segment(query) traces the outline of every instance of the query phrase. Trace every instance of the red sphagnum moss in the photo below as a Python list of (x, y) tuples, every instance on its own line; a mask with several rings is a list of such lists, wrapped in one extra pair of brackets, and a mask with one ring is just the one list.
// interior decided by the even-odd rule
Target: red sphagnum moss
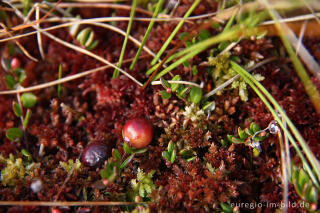
[[(138, 167), (147, 173), (154, 169), (153, 181), (157, 188), (151, 193), (152, 203), (148, 204), (150, 211), (175, 212), (217, 212), (221, 203), (280, 203), (282, 199), (281, 168), (278, 139), (272, 135), (261, 143), (263, 152), (257, 157), (253, 157), (249, 146), (230, 144), (223, 146), (221, 141), (226, 139), (227, 134), (235, 135), (238, 127), (246, 128), (253, 120), (265, 129), (273, 118), (271, 114), (254, 92), (249, 89), (249, 100), (243, 103), (235, 90), (225, 90), (222, 95), (215, 96), (215, 108), (207, 118), (207, 113), (198, 121), (194, 121), (182, 112), (191, 105), (173, 94), (169, 100), (160, 98), (161, 86), (149, 86), (144, 90), (123, 74), (117, 79), (112, 79), (112, 68), (62, 84), (61, 97), (57, 97), (57, 91), (54, 86), (33, 92), (38, 100), (21, 144), (10, 140), (5, 137), (6, 130), (15, 126), (21, 126), (21, 120), (14, 115), (11, 106), (16, 97), (0, 95), (0, 155), (7, 159), (10, 153), (30, 164), (21, 153), (22, 148), (28, 149), (32, 156), (32, 161), (40, 164), (21, 178), (14, 179), (14, 186), (4, 186), (0, 181), (0, 201), (17, 201), (21, 200), (38, 201), (134, 201), (131, 196), (131, 180), (137, 179)], [(316, 156), (320, 159), (320, 122), (304, 88), (289, 61), (282, 58), (254, 70), (266, 78), (262, 83), (283, 108), (298, 128)], [(21, 86), (28, 87), (58, 79), (58, 68), (61, 63), (63, 76), (68, 76), (104, 65), (90, 57), (74, 51), (42, 35), (42, 43), (45, 53), (45, 59), (34, 62), (19, 51), (10, 54), (9, 43), (0, 43), (1, 57), (12, 58), (11, 68), (25, 68), (26, 78)], [(103, 184), (99, 171), (106, 166), (109, 156), (104, 156), (98, 166), (87, 163), (85, 157), (80, 168), (67, 171), (58, 163), (78, 159), (87, 152), (94, 141), (99, 141), (105, 150), (118, 149), (123, 154), (123, 142), (122, 131), (127, 121), (136, 118), (147, 118), (153, 128), (152, 142), (147, 147), (147, 153), (135, 156), (112, 183)], [(242, 39), (231, 52), (233, 56), (238, 56), (242, 64), (284, 54), (278, 37), (266, 37), (261, 39)], [(207, 60), (212, 48), (190, 60), (190, 66), (180, 66), (173, 70), (171, 75), (180, 75), (183, 80), (204, 84), (203, 93), (215, 88), (213, 79), (202, 62)], [(92, 27), (99, 44), (92, 52), (114, 63), (118, 60), (124, 36), (98, 27)], [(47, 207), (1, 207), (0, 212), (93, 212), (116, 212), (132, 210), (131, 206), (111, 206), (107, 207), (65, 207), (51, 209)], [(156, 23), (146, 44), (152, 51), (157, 52), (175, 27), (177, 22)], [(119, 16), (129, 16), (130, 11), (118, 9), (85, 8), (72, 11), (84, 18)], [(171, 140), (178, 150), (187, 149), (196, 154), (194, 160), (187, 162), (178, 154), (173, 164), (161, 157)], [(129, 64), (123, 64), (122, 68), (139, 81), (146, 82), (148, 78), (144, 73), (150, 66), (151, 59), (147, 58), (139, 61), (131, 72), (128, 68)], [(41, 59), (35, 35), (17, 39), (33, 57)], [(216, 11), (218, 7), (217, 1), (201, 1), (193, 15), (198, 15)], [(317, 61), (320, 61), (320, 39), (306, 38), (305, 44)], [(133, 22), (132, 36), (141, 41), (148, 24), (143, 22)], [(65, 28), (49, 31), (54, 35), (68, 42), (78, 45)], [(182, 17), (191, 5), (192, 1), (183, 0), (176, 9), (175, 16)], [(130, 41), (125, 52), (125, 59), (134, 58), (137, 49)], [(42, 189), (36, 193), (32, 192), (30, 185), (34, 179), (42, 180)], [(289, 190), (289, 201), (296, 202), (301, 200), (291, 184)], [(0, 90), (6, 90), (5, 77), (7, 73), (1, 66), (0, 71)], [(196, 29), (196, 21), (184, 23), (181, 32)], [(21, 23), (13, 13), (8, 11), (12, 25)], [(127, 27), (127, 21), (114, 22), (116, 26), (125, 31)], [(191, 75), (191, 65), (197, 65), (198, 75)], [(212, 36), (221, 31), (222, 27), (209, 29)], [(264, 212), (273, 212), (278, 208), (270, 207), (263, 207)], [(289, 212), (306, 212), (301, 208), (289, 208)], [(172, 48), (180, 41), (176, 37), (168, 48)], [(315, 85), (320, 88), (319, 78), (313, 78)], [(248, 208), (242, 208), (241, 212), (257, 212)], [(53, 26), (55, 24), (43, 23), (42, 28)], [(5, 162), (0, 162), (0, 169), (6, 168)], [(148, 16), (137, 11), (139, 18)], [(28, 28), (24, 32), (32, 31)], [(141, 148), (146, 146), (135, 146)]]

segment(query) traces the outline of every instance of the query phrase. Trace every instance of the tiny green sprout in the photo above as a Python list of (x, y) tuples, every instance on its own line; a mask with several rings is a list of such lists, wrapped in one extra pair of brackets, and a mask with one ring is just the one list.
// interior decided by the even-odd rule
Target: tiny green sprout
[(142, 169), (138, 168), (137, 179), (132, 179), (131, 182), (131, 186), (135, 194), (138, 195), (144, 199), (149, 197), (150, 199), (150, 195), (155, 188), (156, 190), (156, 185), (154, 184), (152, 179), (155, 172), (155, 170), (151, 170), (148, 174), (145, 174)]
[(98, 41), (96, 40), (94, 40), (94, 31), (90, 28), (88, 27), (80, 31), (76, 38), (79, 42), (79, 43), (85, 47), (89, 50), (95, 49), (94, 48), (98, 45)]
[(23, 136), (23, 131), (19, 128), (14, 127), (9, 129), (8, 129), (6, 133), (6, 136), (9, 140), (14, 141), (21, 141), (21, 140)]
[(238, 130), (238, 138), (234, 136), (230, 135), (227, 135), (227, 139), (232, 143), (237, 144), (244, 144), (253, 148), (253, 153), (256, 158), (259, 154), (261, 150), (260, 149), (259, 151), (260, 147), (259, 141), (263, 141), (268, 135), (269, 134), (264, 131), (261, 131), (261, 129), (259, 125), (257, 123), (253, 122), (250, 125), (250, 127), (243, 130), (239, 127)]
[[(136, 154), (141, 154), (146, 152), (148, 150), (144, 148), (138, 149), (136, 149), (131, 147), (126, 143), (123, 144), (124, 155), (122, 157), (121, 155), (119, 151), (120, 150), (114, 149), (112, 151), (112, 157), (108, 159), (107, 166), (99, 172), (102, 179), (108, 180), (108, 182), (113, 182), (116, 178), (119, 173), (120, 175), (121, 170), (128, 166), (128, 165), (133, 159)], [(121, 160), (124, 159), (123, 161)]]
[(35, 107), (35, 105), (37, 101), (37, 97), (32, 93), (23, 93), (21, 96), (22, 105), (27, 108), (32, 108), (34, 105)]
[[(60, 80), (62, 77), (62, 66), (60, 63), (58, 73), (58, 79)], [(58, 84), (57, 89), (57, 93), (59, 98), (61, 95), (61, 84)]]
[(179, 154), (182, 158), (188, 162), (189, 162), (193, 161), (196, 157), (196, 155), (195, 151), (188, 149), (184, 149), (180, 151)]
[(176, 158), (177, 152), (175, 144), (174, 144), (171, 140), (168, 144), (167, 150), (162, 152), (162, 157), (171, 163), (175, 163), (174, 162)]
[(32, 161), (32, 155), (27, 151), (29, 150), (23, 149), (21, 151), (22, 155), (26, 157), (28, 161)]

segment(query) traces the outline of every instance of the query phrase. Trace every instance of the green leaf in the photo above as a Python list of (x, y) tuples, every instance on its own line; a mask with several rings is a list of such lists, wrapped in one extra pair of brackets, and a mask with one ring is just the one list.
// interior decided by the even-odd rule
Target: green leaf
[(188, 32), (182, 32), (179, 37), (179, 40), (183, 40), (188, 34)]
[(26, 128), (27, 128), (29, 122), (32, 115), (32, 111), (29, 109), (28, 108), (23, 122), (23, 127)]
[(221, 42), (218, 46), (218, 51), (221, 52), (227, 47), (230, 45), (230, 42), (226, 41)]
[(192, 150), (184, 149), (180, 151), (179, 154), (179, 156), (180, 154), (182, 158), (183, 157), (185, 159), (189, 158), (193, 156), (193, 151)]
[(163, 78), (161, 76), (160, 81), (162, 86), (166, 89), (171, 87), (169, 83)]
[(197, 104), (201, 101), (202, 97), (202, 92), (201, 88), (197, 87), (193, 87), (190, 92), (190, 101), (196, 104)]
[(225, 147), (228, 145), (228, 141), (224, 139), (221, 140), (221, 144), (224, 148)]
[(160, 91), (159, 92), (159, 93), (163, 99), (170, 99), (171, 97), (171, 93), (166, 92), (168, 91), (162, 90)]
[(141, 154), (146, 152), (148, 150), (145, 148), (141, 148), (143, 149), (132, 149), (132, 152), (135, 154)]
[(94, 40), (90, 45), (85, 48), (88, 50), (93, 50), (99, 43), (99, 41), (98, 40)]
[(182, 84), (180, 88), (179, 86), (178, 92), (178, 96), (185, 98), (188, 93), (190, 92), (191, 88), (189, 87), (184, 87)]
[(192, 73), (193, 75), (197, 75), (198, 74), (198, 70), (196, 65), (193, 65), (192, 68)]
[(196, 157), (197, 156), (192, 156), (194, 157), (191, 157), (185, 160), (188, 162), (189, 162), (193, 161)]
[(231, 135), (227, 135), (228, 140), (233, 143), (236, 144), (244, 143), (244, 141), (235, 137)]
[(262, 129), (260, 127), (257, 123), (253, 122), (250, 124), (250, 129), (254, 134)]
[(202, 109), (207, 113), (212, 112), (215, 108), (216, 106), (215, 101), (209, 101), (205, 102), (205, 103)]
[(14, 100), (12, 106), (13, 104), (13, 110), (16, 116), (19, 117), (22, 115), (22, 111), (19, 104), (16, 102)]
[[(177, 91), (180, 85), (175, 83), (172, 83), (171, 85), (171, 89), (173, 92)], [(174, 81), (180, 81), (181, 79), (182, 78), (178, 75), (176, 75), (171, 79)]]
[(163, 151), (162, 153), (162, 157), (169, 161), (170, 161), (170, 155), (168, 151)]
[(146, 193), (144, 189), (144, 185), (142, 183), (139, 188), (139, 194), (141, 197), (145, 197), (146, 195)]
[(172, 152), (170, 159), (170, 162), (173, 163), (175, 161), (176, 157), (176, 152), (175, 148)]
[(311, 185), (310, 186), (310, 190), (308, 190), (306, 194), (306, 198), (308, 202), (316, 204), (318, 199), (318, 192), (316, 188)]
[(228, 213), (232, 213), (233, 211), (233, 209), (229, 204), (225, 203), (220, 203), (221, 209), (222, 207), (223, 212)]
[(6, 75), (5, 77), (5, 81), (8, 88), (10, 89), (14, 89), (16, 82), (13, 76), (9, 75)]
[(309, 178), (305, 171), (302, 169), (300, 169), (298, 179), (298, 183), (297, 181), (298, 187), (299, 187), (302, 192), (304, 187), (304, 186), (309, 180)]
[(100, 175), (102, 179), (107, 179), (111, 182), (113, 182), (116, 176), (115, 167), (116, 169), (114, 162), (110, 161), (109, 163), (108, 161), (106, 168), (100, 171)]
[(23, 93), (21, 96), (22, 105), (27, 108), (31, 108), (35, 105), (37, 101), (37, 97), (32, 93)]
[(245, 140), (249, 137), (248, 136), (244, 130), (242, 130), (239, 126), (238, 130), (238, 134), (241, 140)]
[(126, 158), (122, 164), (120, 166), (121, 169), (125, 168), (131, 161), (133, 159), (134, 155), (135, 154), (131, 154), (130, 156)]
[(9, 129), (8, 129), (6, 133), (6, 136), (9, 140), (14, 141), (16, 140), (21, 141), (21, 140), (23, 136), (23, 131), (19, 128), (14, 127)]
[(27, 157), (28, 161), (31, 161), (32, 160), (32, 156), (26, 149), (22, 149), (21, 152), (23, 156)]
[(18, 77), (18, 82), (21, 83), (26, 79), (26, 73), (24, 69), (22, 68), (18, 68), (14, 70), (15, 75)]
[(201, 30), (198, 36), (198, 41), (200, 41), (200, 42), (205, 40), (211, 37), (211, 35), (209, 31), (204, 29), (205, 30)]
[(174, 144), (171, 140), (168, 145), (167, 149), (169, 153), (170, 154), (171, 154), (174, 148)]
[(113, 156), (116, 160), (120, 162), (121, 160), (121, 156), (120, 152), (116, 149), (113, 149), (113, 153), (112, 151)]
[(123, 147), (124, 150), (126, 154), (130, 155), (131, 153), (132, 155), (132, 149), (128, 144), (124, 142)]

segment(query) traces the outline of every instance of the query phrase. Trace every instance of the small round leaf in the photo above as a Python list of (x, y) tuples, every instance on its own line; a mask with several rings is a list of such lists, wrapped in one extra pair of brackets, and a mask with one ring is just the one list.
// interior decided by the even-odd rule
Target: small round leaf
[(35, 105), (37, 101), (37, 97), (32, 93), (25, 93), (21, 95), (21, 99), (23, 106), (27, 108), (31, 108)]

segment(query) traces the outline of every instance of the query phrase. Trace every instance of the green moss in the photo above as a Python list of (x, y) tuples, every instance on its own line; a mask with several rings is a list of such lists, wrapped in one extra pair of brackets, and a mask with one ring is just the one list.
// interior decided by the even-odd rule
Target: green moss
[(152, 192), (156, 187), (154, 183), (153, 182), (152, 178), (155, 172), (155, 170), (150, 171), (148, 174), (146, 174), (139, 168), (138, 167), (137, 179), (135, 179), (131, 180), (131, 186), (135, 195), (144, 198), (148, 198)]
[(4, 158), (1, 154), (0, 157), (0, 161), (5, 163), (6, 167), (5, 168), (1, 170), (1, 180), (3, 185), (5, 186), (9, 185), (10, 186), (14, 185), (16, 180), (21, 180), (23, 179), (32, 172), (35, 167), (39, 166), (40, 165), (32, 162), (25, 162), (20, 158), (16, 158), (11, 154), (10, 154), (8, 159)]
[[(216, 87), (220, 85), (237, 75), (237, 74), (238, 73), (231, 69), (230, 64), (230, 56), (231, 56), (229, 52), (225, 52), (227, 53), (217, 55), (216, 57), (209, 57), (208, 60), (209, 65), (214, 67), (214, 71), (212, 72), (212, 76), (214, 80), (215, 84)], [(240, 79), (233, 81), (232, 86), (231, 84), (231, 89), (238, 89), (239, 91), (239, 95), (242, 101), (247, 101), (248, 99), (248, 94), (247, 87), (245, 82), (242, 78), (238, 78)], [(259, 74), (253, 74), (254, 78), (258, 81), (260, 81), (264, 80), (264, 77)], [(217, 95), (221, 95), (223, 91), (223, 90), (217, 92)]]
[(59, 163), (61, 167), (69, 173), (70, 172), (73, 170), (79, 170), (81, 169), (82, 165), (79, 159), (76, 159), (75, 163), (72, 159), (70, 159), (66, 162), (61, 162)]

